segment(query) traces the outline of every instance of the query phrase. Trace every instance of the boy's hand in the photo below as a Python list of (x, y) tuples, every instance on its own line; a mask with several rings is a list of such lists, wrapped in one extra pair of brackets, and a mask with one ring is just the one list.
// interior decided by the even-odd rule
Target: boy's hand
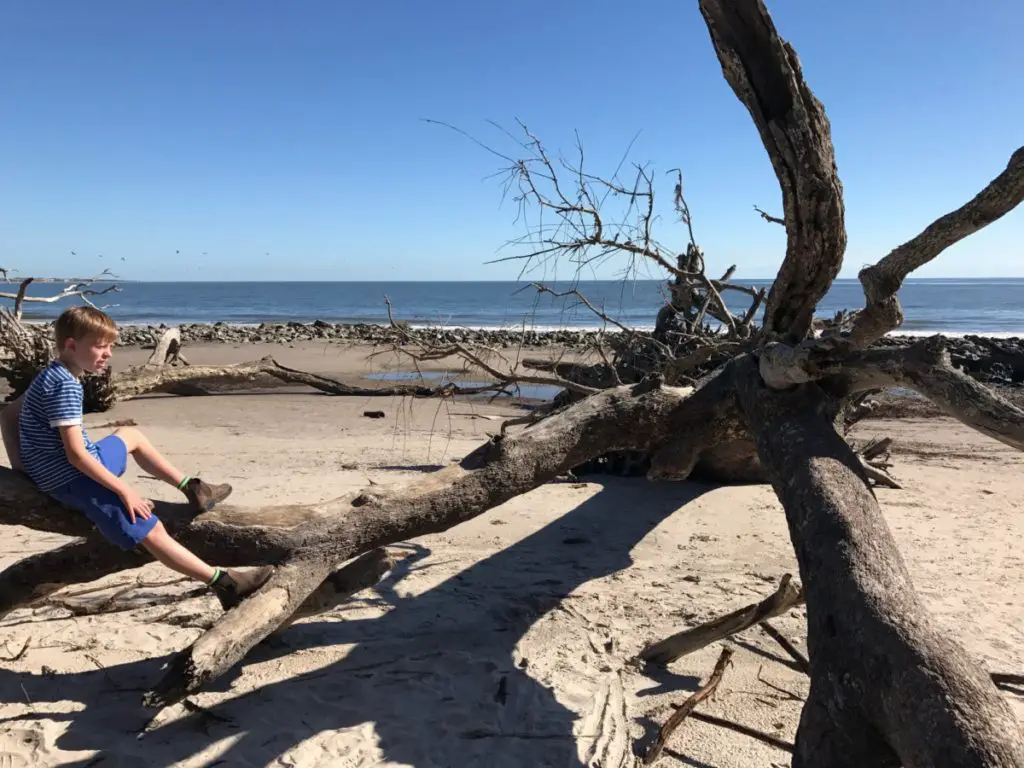
[(130, 488), (126, 488), (120, 496), (129, 518), (130, 522), (134, 525), (137, 517), (145, 520), (151, 517), (154, 506), (152, 501), (141, 497), (137, 492)]

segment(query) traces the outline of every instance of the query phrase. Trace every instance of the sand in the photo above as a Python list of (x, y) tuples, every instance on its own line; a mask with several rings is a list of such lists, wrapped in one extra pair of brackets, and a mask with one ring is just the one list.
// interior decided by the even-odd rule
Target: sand
[[(305, 620), (251, 653), (243, 664), (190, 700), (203, 711), (172, 707), (138, 738), (152, 713), (140, 708), (141, 690), (158, 680), (169, 655), (191, 643), (219, 614), (214, 599), (205, 595), (148, 607), (131, 607), (156, 596), (184, 594), (193, 587), (156, 565), (106, 579), (109, 589), (79, 597), (78, 602), (108, 598), (119, 587), (142, 583), (116, 599), (120, 613), (78, 616), (53, 605), (18, 611), (0, 621), (0, 658), (18, 658), (0, 663), (0, 766), (285, 766), (322, 767), (631, 766), (634, 743), (645, 745), (670, 712), (710, 673), (722, 645), (693, 654), (651, 678), (628, 662), (646, 643), (764, 597), (795, 564), (781, 509), (769, 487), (711, 488), (694, 484), (594, 477), (543, 486), (446, 533), (396, 545), (409, 558), (384, 581), (330, 614)], [(481, 417), (514, 414), (513, 405), (330, 397), (284, 390), (200, 398), (147, 397), (86, 419), (91, 426), (131, 417), (182, 469), (235, 485), (234, 503), (316, 502), (364, 485), (407, 483), (471, 450), (498, 423)], [(919, 590), (940, 621), (992, 671), (1024, 672), (1024, 613), (1017, 593), (1024, 557), (1024, 457), (946, 419), (868, 421), (860, 435), (890, 434), (896, 442), (894, 474), (906, 489), (878, 493)], [(808, 680), (786, 664), (776, 644), (755, 628), (730, 641), (737, 652), (716, 697), (699, 709), (792, 741)], [(689, 721), (674, 735), (659, 765), (727, 768), (789, 764), (787, 753), (731, 731)], [(189, 348), (193, 362), (240, 360), (271, 352), (287, 365), (358, 376), (360, 352), (308, 346), (293, 349)], [(0, 542), (0, 566), (64, 542), (63, 537), (7, 526)], [(802, 611), (795, 610), (775, 623), (798, 647), (805, 648)], [(174, 493), (131, 469), (140, 489), (155, 497)], [(387, 418), (373, 421), (360, 415), (368, 407), (385, 409)], [(1024, 699), (1006, 694), (1020, 717)], [(120, 363), (145, 352), (119, 353)]]

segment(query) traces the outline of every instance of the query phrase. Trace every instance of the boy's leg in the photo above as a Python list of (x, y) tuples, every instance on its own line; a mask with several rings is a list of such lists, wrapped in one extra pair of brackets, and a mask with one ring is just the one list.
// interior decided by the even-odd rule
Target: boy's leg
[(185, 474), (175, 467), (160, 454), (140, 430), (132, 427), (125, 427), (117, 429), (114, 434), (123, 441), (128, 451), (143, 470), (157, 478), (175, 487), (179, 487), (185, 478)]
[(208, 510), (229, 496), (232, 490), (229, 484), (211, 485), (196, 478), (188, 477), (169, 462), (151, 443), (139, 429), (132, 427), (125, 427), (115, 431), (113, 436), (119, 438), (127, 450), (143, 470), (183, 492), (198, 509)]
[(158, 522), (149, 534), (141, 543), (160, 563), (177, 572), (203, 582), (209, 586), (225, 610), (235, 607), (245, 597), (259, 589), (272, 573), (274, 569), (267, 567), (246, 572), (226, 571), (210, 566), (170, 536), (161, 522)]
[(206, 563), (170, 536), (163, 524), (158, 521), (146, 538), (142, 540), (141, 545), (159, 562), (169, 568), (181, 574), (209, 584), (217, 574), (218, 570)]

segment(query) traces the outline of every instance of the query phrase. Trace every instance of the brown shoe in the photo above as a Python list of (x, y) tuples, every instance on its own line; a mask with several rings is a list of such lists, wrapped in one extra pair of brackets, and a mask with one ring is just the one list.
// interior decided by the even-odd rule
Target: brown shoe
[(226, 499), (232, 493), (232, 487), (228, 484), (210, 485), (198, 478), (193, 478), (188, 481), (183, 491), (196, 510), (202, 512), (211, 510), (220, 502)]
[(217, 580), (211, 585), (211, 589), (220, 602), (225, 611), (237, 606), (244, 598), (259, 590), (272, 574), (274, 569), (268, 566), (247, 571), (223, 570)]

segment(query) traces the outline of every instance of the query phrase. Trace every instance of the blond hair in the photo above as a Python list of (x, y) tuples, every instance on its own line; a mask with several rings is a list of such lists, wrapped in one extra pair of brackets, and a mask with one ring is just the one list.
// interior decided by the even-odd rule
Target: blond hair
[(55, 334), (57, 347), (59, 351), (63, 352), (65, 344), (68, 339), (80, 340), (88, 335), (94, 335), (105, 341), (113, 341), (117, 335), (117, 326), (113, 319), (100, 310), (89, 306), (77, 306), (65, 310), (55, 322)]

